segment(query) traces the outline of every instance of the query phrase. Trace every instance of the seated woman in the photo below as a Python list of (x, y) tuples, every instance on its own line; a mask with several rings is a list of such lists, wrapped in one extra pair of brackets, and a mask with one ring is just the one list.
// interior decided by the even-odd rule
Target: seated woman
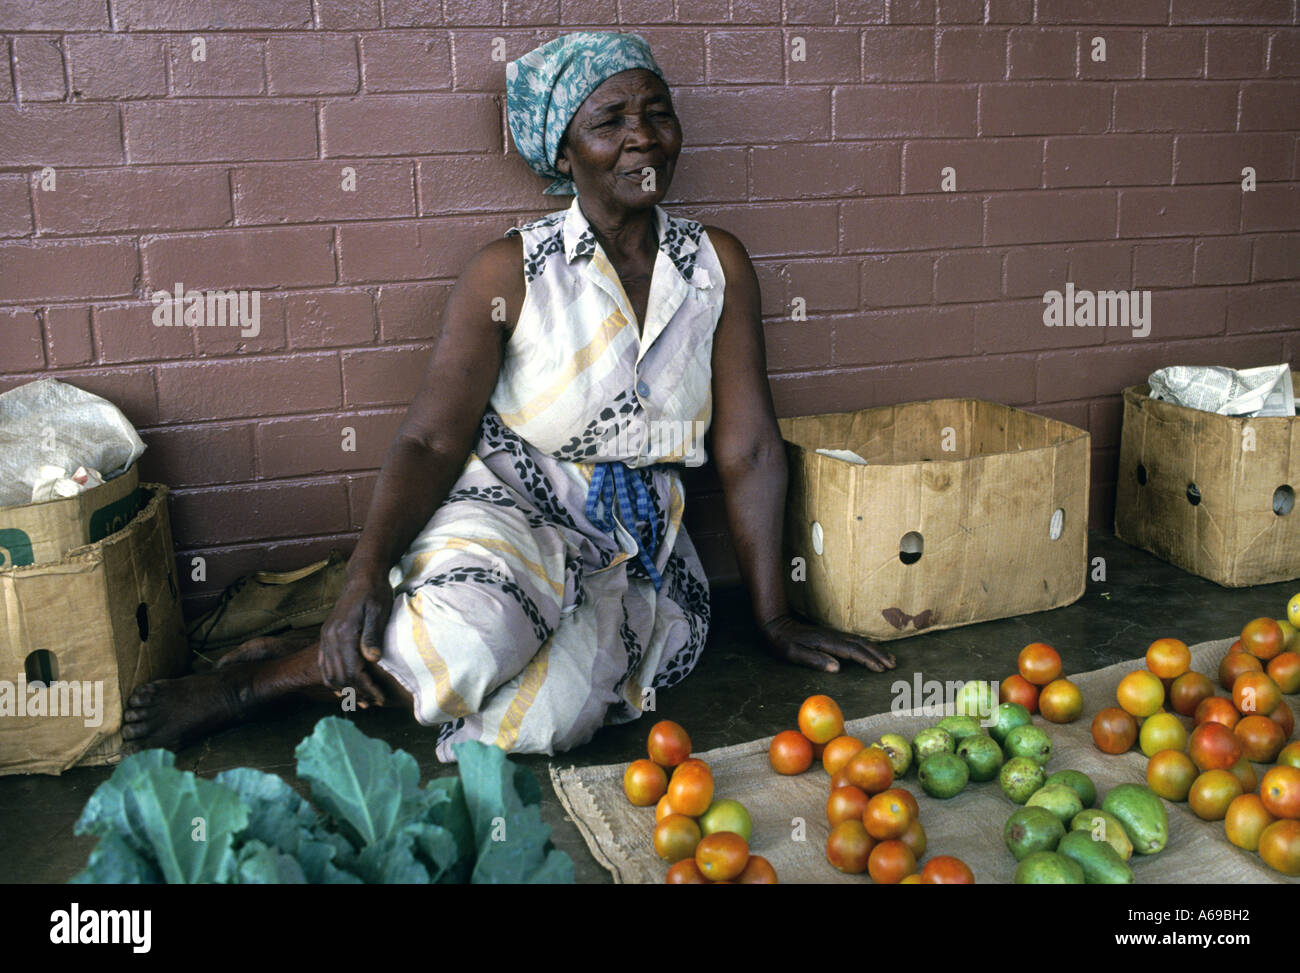
[(314, 646), (261, 638), (240, 647), (211, 672), (143, 685), (129, 700), (123, 735), (134, 745), (176, 747), (238, 720), (285, 692), (330, 692), (360, 705), (410, 705), (419, 723), (438, 727), (437, 756), (452, 760), (451, 744), (473, 738), (511, 751), (555, 753), (584, 743), (603, 725), (640, 717), (651, 691), (674, 685), (694, 668), (709, 628), (709, 586), (681, 519), (685, 503), (679, 468), (707, 462), (701, 439), (708, 429), (736, 552), (761, 637), (770, 653), (795, 663), (835, 672), (842, 658), (882, 672), (894, 658), (862, 638), (794, 620), (785, 603), (781, 543), (787, 471), (767, 380), (758, 284), (745, 247), (728, 232), (667, 214), (659, 205), (671, 183), (683, 140), (669, 91), (646, 43), (634, 35), (583, 32), (555, 39), (507, 66), (509, 124), (520, 154), (537, 173), (554, 179), (547, 194), (577, 194), (569, 207), (512, 229), (472, 257), (447, 301), (429, 369), (385, 460), (342, 595)]

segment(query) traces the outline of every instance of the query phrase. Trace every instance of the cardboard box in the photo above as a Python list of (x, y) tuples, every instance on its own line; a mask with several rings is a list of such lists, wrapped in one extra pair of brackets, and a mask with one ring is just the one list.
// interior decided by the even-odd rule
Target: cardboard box
[(123, 527), (137, 514), (142, 504), (137, 466), (133, 463), (125, 472), (95, 488), (67, 498), (0, 508), (0, 568), (58, 561), (68, 551), (103, 539)]
[[(188, 649), (183, 626), (167, 508), (167, 488), (160, 484), (141, 484), (144, 509), (122, 529), (97, 542), (70, 551), (57, 561), (0, 569), (0, 773), (60, 773), (75, 765), (116, 763), (121, 757), (121, 719), (124, 700), (142, 683), (179, 674), (188, 666)], [(47, 684), (38, 690), (29, 684), (34, 678)]]
[(1300, 577), (1300, 511), (1295, 509), (1295, 493), (1300, 490), (1300, 417), (1241, 418), (1224, 416), (1150, 398), (1147, 384), (1123, 389), (1123, 421), (1116, 494), (1115, 533), (1120, 539), (1222, 586), (1235, 587), (1283, 581)]
[[(825, 625), (881, 640), (1058, 607), (1079, 599), (1086, 585), (1090, 434), (1067, 424), (988, 401), (943, 398), (852, 412), (779, 419), (787, 446), (789, 481), (784, 541), (787, 560), (786, 589), (791, 606)], [(852, 450), (868, 462), (865, 466), (818, 454), (816, 448)]]

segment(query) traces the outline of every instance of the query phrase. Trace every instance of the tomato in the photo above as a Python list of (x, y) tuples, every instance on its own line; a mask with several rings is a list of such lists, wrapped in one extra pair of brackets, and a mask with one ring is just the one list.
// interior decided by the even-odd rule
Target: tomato
[(1273, 618), (1261, 617), (1253, 620), (1244, 627), (1241, 633), (1241, 640), (1246, 651), (1260, 660), (1267, 661), (1279, 654), (1284, 649), (1285, 637), (1281, 628)]
[(712, 881), (730, 880), (738, 876), (744, 869), (750, 857), (747, 843), (741, 836), (733, 832), (716, 832), (702, 838), (695, 851), (695, 861), (701, 873)]
[(1146, 777), (1148, 787), (1159, 796), (1169, 801), (1178, 802), (1187, 800), (1190, 789), (1198, 774), (1198, 770), (1190, 758), (1183, 752), (1176, 750), (1162, 750), (1153, 755), (1147, 764)]
[(1228, 771), (1215, 769), (1207, 771), (1198, 776), (1191, 786), (1188, 796), (1189, 807), (1203, 820), (1212, 821), (1223, 820), (1232, 801), (1244, 792), (1239, 780)]
[(1211, 680), (1202, 673), (1191, 671), (1181, 675), (1174, 680), (1169, 691), (1169, 700), (1174, 711), (1180, 715), (1190, 717), (1195, 713), (1197, 707), (1205, 699), (1214, 696), (1214, 686)]
[(899, 840), (909, 847), (918, 861), (923, 857), (927, 846), (927, 837), (923, 827), (919, 821), (914, 818), (909, 825), (906, 831)]
[(1268, 662), (1266, 669), (1268, 674), (1285, 694), (1293, 694), (1300, 690), (1300, 652), (1292, 651), (1285, 651), (1276, 656)]
[(1139, 745), (1143, 754), (1150, 757), (1160, 751), (1167, 750), (1185, 751), (1188, 737), (1188, 732), (1175, 714), (1161, 712), (1154, 714), (1143, 721), (1139, 734)]
[(880, 793), (898, 797), (907, 805), (911, 815), (914, 820), (919, 820), (920, 811), (918, 802), (911, 792), (904, 788), (900, 787), (892, 787), (887, 790)]
[(672, 721), (665, 720), (657, 723), (650, 730), (647, 746), (649, 758), (656, 763), (666, 768), (676, 767), (690, 756), (691, 748), (691, 739), (682, 726)]
[(1228, 840), (1237, 847), (1253, 852), (1257, 850), (1261, 833), (1270, 824), (1277, 820), (1267, 809), (1257, 794), (1245, 793), (1235, 799), (1230, 803), (1225, 816), (1225, 829)]
[(1173, 638), (1161, 638), (1152, 643), (1146, 652), (1146, 661), (1149, 670), (1162, 679), (1174, 679), (1187, 672), (1191, 661), (1190, 650), (1184, 642)]
[(892, 785), (894, 777), (892, 764), (883, 750), (876, 748), (865, 748), (853, 757), (843, 769), (852, 783), (870, 795), (875, 795), (887, 789)]
[(866, 746), (863, 742), (853, 737), (847, 736), (839, 736), (826, 744), (821, 757), (824, 769), (832, 776), (848, 763), (849, 759)]
[(1238, 676), (1245, 672), (1253, 671), (1258, 672), (1263, 671), (1263, 665), (1259, 659), (1246, 652), (1228, 653), (1221, 662), (1218, 673), (1220, 683), (1224, 689), (1231, 691), (1233, 684)]
[(671, 814), (675, 813), (670, 804), (666, 792), (659, 800), (656, 806), (656, 824)]
[(1240, 675), (1234, 680), (1232, 692), (1234, 705), (1243, 715), (1256, 714), (1263, 716), (1269, 715), (1281, 701), (1281, 692), (1271, 678), (1262, 672), (1247, 672)]
[(1279, 754), (1276, 762), (1280, 765), (1290, 766), (1300, 768), (1300, 740), (1286, 745)]
[(814, 744), (825, 744), (843, 733), (844, 726), (843, 715), (837, 703), (827, 695), (814, 695), (805, 700), (798, 711), (798, 725), (801, 732)]
[(1135, 670), (1124, 677), (1119, 684), (1116, 691), (1117, 700), (1121, 708), (1139, 719), (1143, 719), (1157, 712), (1164, 702), (1165, 690), (1159, 678), (1147, 670)]
[(827, 799), (826, 812), (829, 824), (833, 827), (845, 820), (861, 820), (869, 801), (867, 794), (858, 787), (850, 785), (833, 789)]
[(870, 854), (875, 843), (860, 820), (845, 820), (832, 828), (826, 844), (826, 855), (830, 864), (842, 872), (850, 874), (859, 874), (866, 871)]
[(1300, 818), (1300, 769), (1283, 765), (1270, 768), (1264, 775), (1260, 789), (1260, 797), (1269, 812), (1279, 818), (1290, 819)]
[(693, 857), (678, 861), (668, 869), (666, 877), (666, 884), (710, 884), (709, 880), (701, 873)]
[(748, 862), (743, 870), (735, 879), (736, 884), (766, 884), (773, 885), (778, 884), (777, 873), (768, 860), (760, 856), (751, 855)]
[(1083, 698), (1077, 685), (1067, 679), (1056, 679), (1042, 688), (1039, 697), (1039, 710), (1044, 718), (1054, 723), (1068, 723), (1078, 718), (1083, 708)]
[(1110, 707), (1100, 711), (1094, 718), (1091, 727), (1092, 737), (1097, 748), (1106, 754), (1121, 754), (1130, 750), (1138, 735), (1138, 726), (1133, 716), (1118, 707)]
[(671, 865), (685, 858), (694, 856), (696, 848), (702, 837), (699, 825), (692, 818), (679, 814), (670, 814), (656, 825), (653, 837), (653, 842), (656, 853)]
[(899, 881), (899, 884), (923, 884), (923, 881), (919, 872), (915, 872)]
[(691, 757), (683, 761), (675, 768), (669, 776), (670, 781), (675, 774), (684, 771), (696, 771), (701, 770), (711, 772), (708, 764), (700, 758)]
[(969, 867), (958, 858), (951, 856), (938, 856), (928, 861), (921, 871), (922, 883), (927, 884), (974, 884), (974, 877)]
[(883, 791), (870, 798), (861, 818), (868, 832), (873, 838), (883, 841), (901, 838), (906, 832), (912, 821), (911, 811), (907, 804), (897, 796)]
[(676, 812), (692, 817), (698, 817), (706, 812), (713, 801), (714, 783), (711, 771), (707, 767), (679, 765), (668, 786), (668, 797), (670, 805)]
[(1197, 726), (1207, 722), (1217, 722), (1231, 729), (1239, 721), (1240, 715), (1231, 701), (1222, 697), (1210, 697), (1199, 703), (1193, 717)]
[(917, 864), (914, 854), (906, 844), (896, 839), (880, 841), (871, 851), (868, 862), (868, 871), (873, 881), (878, 884), (897, 884), (906, 876), (914, 872)]
[(662, 767), (647, 759), (638, 759), (627, 766), (624, 776), (624, 790), (629, 802), (636, 806), (648, 806), (656, 804), (664, 794), (668, 784), (666, 775)]
[(1031, 683), (1018, 673), (1005, 678), (1000, 686), (1000, 701), (1018, 703), (1026, 708), (1030, 714), (1037, 712), (1039, 692), (1038, 687)]
[(852, 783), (847, 772), (847, 768), (841, 768), (836, 774), (832, 776), (830, 783), (830, 787), (832, 791), (839, 788), (849, 786), (857, 786)]
[(1300, 821), (1282, 820), (1268, 825), (1260, 835), (1258, 850), (1261, 858), (1271, 867), (1283, 874), (1294, 876), (1300, 875)]
[(1231, 654), (1245, 652), (1245, 648), (1239, 637), (1230, 646), (1226, 654)]
[(1055, 649), (1043, 643), (1035, 642), (1024, 647), (1018, 655), (1018, 667), (1020, 675), (1033, 685), (1044, 686), (1061, 676), (1062, 666), (1061, 658)]
[(1200, 770), (1204, 771), (1229, 769), (1243, 756), (1240, 742), (1231, 730), (1219, 723), (1210, 721), (1202, 724), (1193, 731), (1188, 742), (1188, 754)]
[(1284, 740), (1289, 740), (1294, 730), (1294, 716), (1290, 708), (1285, 702), (1281, 702), (1269, 715), (1269, 718), (1278, 723), (1282, 729)]
[(773, 768), (779, 773), (785, 775), (794, 775), (802, 773), (811, 766), (813, 758), (812, 745), (802, 733), (794, 730), (786, 730), (775, 735), (769, 747), (769, 760)]
[(1249, 760), (1259, 763), (1272, 763), (1286, 742), (1285, 736), (1280, 725), (1268, 717), (1257, 715), (1249, 715), (1239, 721), (1233, 729), (1234, 734), (1240, 743), (1243, 755)]
[(1242, 783), (1243, 792), (1248, 793), (1258, 790), (1259, 782), (1254, 767), (1244, 755), (1229, 771)]

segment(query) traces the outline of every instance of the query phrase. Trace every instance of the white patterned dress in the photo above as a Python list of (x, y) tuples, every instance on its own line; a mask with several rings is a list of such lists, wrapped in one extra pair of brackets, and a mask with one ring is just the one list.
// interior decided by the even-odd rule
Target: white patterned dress
[(656, 691), (673, 685), (693, 669), (709, 628), (709, 589), (699, 558), (681, 521), (685, 506), (680, 469), (707, 461), (702, 437), (711, 420), (711, 352), (726, 282), (716, 253), (700, 224), (655, 209), (659, 242), (644, 323), (640, 327), (616, 273), (575, 200), (569, 208), (507, 231), (523, 239), (526, 295), (474, 448), (449, 495), (389, 575), (396, 596), (380, 664), (412, 693), (418, 722), (442, 727), (436, 742), (439, 760), (454, 761), (451, 744), (472, 738), (514, 752), (556, 753), (587, 742), (602, 725), (636, 720)]

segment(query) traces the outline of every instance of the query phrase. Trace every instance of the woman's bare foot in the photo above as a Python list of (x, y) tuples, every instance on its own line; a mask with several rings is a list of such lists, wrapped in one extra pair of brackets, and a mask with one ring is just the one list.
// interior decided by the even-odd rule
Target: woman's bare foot
[(218, 730), (246, 720), (258, 703), (255, 687), (255, 670), (265, 663), (246, 662), (180, 678), (150, 682), (137, 688), (130, 696), (123, 717), (122, 735), (132, 749), (162, 748), (178, 750)]
[(315, 641), (315, 636), (310, 632), (300, 633), (293, 633), (283, 636), (262, 636), (251, 639), (241, 644), (220, 657), (214, 664), (214, 668), (223, 668), (239, 663), (261, 661), (285, 657), (298, 651)]

